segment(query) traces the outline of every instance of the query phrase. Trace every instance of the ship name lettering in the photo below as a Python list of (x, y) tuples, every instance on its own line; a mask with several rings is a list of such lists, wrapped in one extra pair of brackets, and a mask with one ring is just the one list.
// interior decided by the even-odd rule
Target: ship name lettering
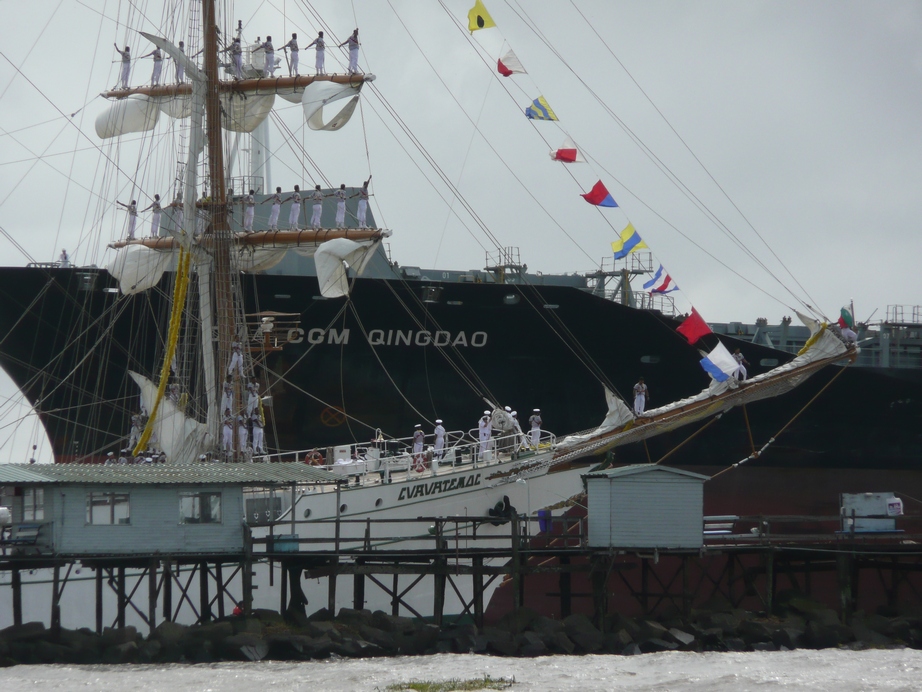
[(349, 333), (351, 331), (347, 328), (342, 330), (333, 329), (325, 330), (321, 328), (313, 328), (307, 332), (307, 339), (309, 344), (321, 344), (325, 342), (329, 344), (335, 344), (344, 345), (349, 343)]
[[(477, 331), (470, 334), (464, 331), (454, 333), (446, 331), (411, 330), (389, 329), (372, 329), (367, 332), (367, 341), (372, 346), (418, 346), (423, 347), (431, 345), (442, 347), (448, 346), (481, 348), (487, 345), (488, 333), (484, 331)], [(326, 343), (348, 344), (348, 329), (344, 329), (341, 334), (331, 329)], [(324, 343), (323, 330), (319, 329), (313, 329), (308, 334), (308, 341), (313, 344)]]
[(460, 489), (480, 485), (481, 481), (481, 474), (477, 473), (466, 477), (455, 478), (417, 484), (413, 486), (402, 488), (398, 497), (398, 501), (406, 500), (449, 492)]
[(294, 328), (288, 330), (287, 337), (287, 342), (290, 343), (295, 344), (303, 342), (304, 332), (303, 328)]

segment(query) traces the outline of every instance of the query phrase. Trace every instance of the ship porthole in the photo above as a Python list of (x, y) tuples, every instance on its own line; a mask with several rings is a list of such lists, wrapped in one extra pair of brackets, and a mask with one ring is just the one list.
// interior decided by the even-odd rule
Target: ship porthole
[(379, 507), (381, 506), (383, 502), (381, 498), (377, 498), (375, 502), (375, 507)]
[(339, 510), (341, 514), (346, 512), (347, 508), (347, 506), (344, 502), (344, 504), (340, 505)]
[(307, 508), (309, 509), (305, 509), (303, 513), (303, 517), (306, 519), (310, 517), (311, 515), (311, 509)]

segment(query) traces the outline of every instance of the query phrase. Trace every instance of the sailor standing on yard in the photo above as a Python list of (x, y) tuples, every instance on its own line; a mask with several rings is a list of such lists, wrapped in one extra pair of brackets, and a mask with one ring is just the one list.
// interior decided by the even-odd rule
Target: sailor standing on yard
[(442, 424), (443, 421), (440, 418), (435, 421), (436, 425), (434, 431), (435, 440), (434, 445), (434, 454), (435, 458), (440, 459), (444, 457), (444, 439), (446, 431)]
[(317, 38), (309, 44), (305, 48), (316, 47), (315, 68), (315, 74), (318, 75), (324, 74), (325, 50), (324, 35), (323, 31), (319, 31)]
[(492, 425), (491, 412), (487, 410), (481, 418), (478, 424), (479, 432), (479, 457), (482, 462), (488, 449), (492, 434)]
[(334, 196), (337, 200), (336, 221), (336, 228), (344, 228), (345, 224), (345, 204), (346, 196), (345, 185), (341, 183), (341, 188), (335, 191)]
[(156, 47), (152, 52), (140, 57), (143, 58), (141, 59), (152, 56), (154, 61), (151, 79), (151, 84), (155, 86), (159, 85), (162, 73), (163, 55), (159, 47)]
[(540, 414), (540, 409), (534, 408), (532, 416), (529, 417), (531, 445), (537, 449), (540, 440), (541, 430), (541, 425), (544, 423)]
[[(176, 70), (176, 80), (177, 84), (182, 84), (184, 81), (184, 65), (182, 60), (175, 60)], [(180, 40), (178, 44), (178, 49), (180, 53), (184, 55), (184, 41)]]
[(243, 416), (237, 415), (238, 448), (242, 451), (247, 450), (249, 435), (247, 423)]
[(243, 79), (242, 60), (242, 49), (239, 37), (235, 37), (232, 43), (220, 52), (230, 52), (234, 69), (235, 78), (239, 80)]
[(269, 230), (278, 231), (278, 218), (283, 201), (281, 197), (281, 187), (277, 187), (276, 192), (273, 196), (264, 200), (259, 204), (264, 204), (271, 201), (273, 205), (270, 212), (269, 223), (268, 222)]
[(267, 35), (267, 40), (254, 50), (256, 51), (263, 50), (265, 54), (265, 60), (263, 73), (265, 77), (273, 77), (276, 66), (274, 47), (271, 40), (271, 36)]
[(228, 377), (223, 386), (221, 405), (221, 410), (231, 410), (233, 407), (233, 402), (234, 392), (230, 377)]
[(151, 237), (154, 238), (158, 237), (161, 220), (162, 208), (160, 202), (160, 195), (155, 193), (153, 202), (146, 208), (142, 210), (142, 213), (150, 210), (152, 211), (151, 230)]
[(738, 380), (742, 381), (747, 379), (748, 374), (746, 366), (750, 363), (745, 358), (741, 352), (740, 348), (736, 348), (733, 354), (734, 358), (738, 364), (737, 370), (735, 374)]
[(128, 225), (128, 232), (127, 236), (129, 240), (135, 240), (135, 232), (138, 215), (138, 212), (136, 200), (132, 200), (129, 204), (125, 204), (119, 201), (115, 201), (120, 206), (125, 207), (129, 214)]
[(289, 217), (290, 230), (298, 230), (298, 225), (301, 212), (301, 206), (302, 200), (299, 185), (294, 185), (294, 191), (285, 201), (292, 201)]
[(126, 45), (124, 51), (120, 50), (116, 44), (114, 44), (116, 50), (121, 56), (121, 72), (120, 76), (122, 89), (128, 89), (129, 80), (130, 76), (131, 64), (130, 47)]
[(245, 209), (244, 214), (244, 222), (243, 227), (245, 232), (252, 232), (255, 213), (255, 201), (254, 190), (250, 188), (249, 194), (244, 197), (244, 205)]
[(314, 230), (318, 230), (321, 225), (322, 203), (324, 196), (320, 190), (320, 186), (319, 184), (315, 186), (315, 190), (310, 194), (310, 198), (313, 204), (312, 209), (311, 226)]
[(357, 212), (358, 228), (367, 228), (366, 221), (367, 208), (369, 197), (368, 186), (372, 176), (370, 176), (363, 184), (360, 190), (350, 197), (359, 197)]
[(299, 58), (299, 50), (296, 33), (292, 33), (292, 37), (290, 41), (283, 46), (282, 49), (287, 51), (289, 48), (291, 51), (291, 57), (289, 67), (289, 76), (298, 76)]
[(637, 416), (643, 414), (649, 394), (648, 387), (644, 382), (644, 378), (640, 377), (638, 382), (633, 386), (634, 398), (634, 412)]
[(360, 43), (358, 37), (358, 28), (356, 28), (351, 36), (345, 41), (338, 46), (341, 47), (348, 45), (349, 51), (349, 62), (347, 70), (347, 74), (356, 74), (358, 71), (357, 63)]
[(247, 384), (248, 399), (247, 400), (247, 415), (252, 416), (254, 412), (258, 412), (259, 394), (259, 385), (255, 378), (251, 378), (251, 382)]

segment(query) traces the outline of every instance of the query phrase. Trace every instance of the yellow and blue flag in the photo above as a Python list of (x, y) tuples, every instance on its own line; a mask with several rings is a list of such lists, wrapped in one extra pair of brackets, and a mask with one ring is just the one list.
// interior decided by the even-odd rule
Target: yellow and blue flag
[(614, 259), (623, 259), (633, 252), (644, 248), (649, 249), (645, 243), (630, 222), (627, 227), (621, 232), (619, 240), (613, 241), (611, 244), (614, 255)]
[(538, 96), (530, 106), (525, 109), (525, 114), (527, 118), (537, 120), (558, 121), (557, 117), (549, 105), (547, 101), (543, 96)]

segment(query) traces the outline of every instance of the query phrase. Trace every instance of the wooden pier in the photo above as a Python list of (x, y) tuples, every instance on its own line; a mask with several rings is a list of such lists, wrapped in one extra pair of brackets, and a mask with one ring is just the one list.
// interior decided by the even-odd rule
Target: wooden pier
[[(522, 605), (561, 619), (577, 611), (589, 615), (603, 632), (609, 614), (654, 615), (669, 612), (684, 616), (716, 599), (753, 612), (773, 613), (780, 595), (796, 591), (835, 608), (846, 623), (854, 612), (922, 604), (922, 527), (917, 516), (899, 517), (899, 531), (865, 533), (841, 530), (841, 517), (733, 517), (729, 528), (709, 532), (705, 523), (703, 546), (697, 550), (587, 548), (585, 518), (540, 519), (514, 516), (503, 519), (501, 535), (495, 535), (497, 518), (464, 516), (375, 521), (285, 522), (269, 527), (267, 536), (248, 537), (242, 552), (172, 556), (160, 554), (70, 556), (32, 554), (8, 543), (0, 560), (0, 572), (9, 572), (15, 624), (22, 624), (23, 572), (51, 569), (53, 596), (49, 604), (51, 626), (60, 626), (60, 596), (80, 568), (94, 570), (97, 633), (107, 626), (124, 626), (126, 614), (133, 611), (152, 631), (160, 621), (176, 621), (182, 610), (198, 624), (229, 615), (239, 603), (247, 611), (252, 605), (254, 578), (275, 588), (275, 572), (280, 572), (279, 611), (295, 618), (306, 613), (302, 579), (326, 579), (326, 606), (333, 614), (344, 601), (362, 610), (375, 589), (387, 596), (391, 614), (428, 618), (441, 625), (448, 615), (471, 618), (479, 627)], [(108, 590), (116, 593), (116, 613), (103, 613), (103, 593)], [(446, 597), (453, 594), (462, 605), (459, 612), (445, 612)], [(334, 537), (296, 537), (293, 528), (305, 536), (328, 534)], [(338, 589), (351, 588), (351, 603)]]

